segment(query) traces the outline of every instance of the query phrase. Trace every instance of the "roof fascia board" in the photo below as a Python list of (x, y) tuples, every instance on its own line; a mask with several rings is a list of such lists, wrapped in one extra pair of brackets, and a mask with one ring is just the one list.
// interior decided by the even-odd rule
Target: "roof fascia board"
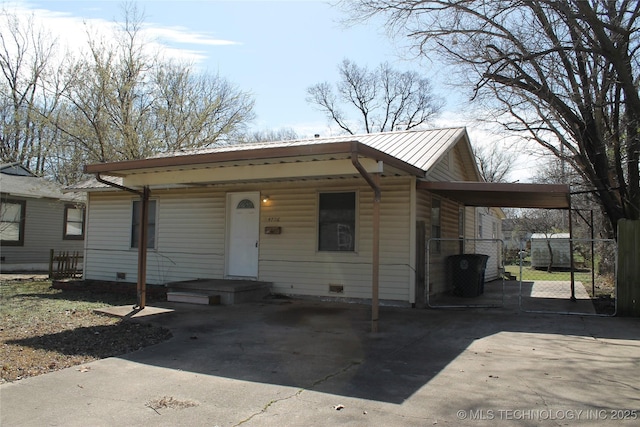
[(473, 169), (476, 179), (480, 181), (481, 179), (483, 182), (483, 179), (478, 166), (476, 159), (474, 150), (471, 144), (469, 136), (465, 126), (463, 134), (463, 137), (467, 151), (470, 157), (470, 162), (473, 166)]
[(212, 153), (182, 155), (135, 160), (128, 160), (116, 162), (85, 165), (85, 173), (107, 173), (111, 174), (126, 171), (154, 168), (188, 166), (244, 160), (257, 160), (326, 154), (339, 154), (350, 153), (350, 142), (340, 142), (327, 144), (313, 144), (302, 146), (263, 148), (244, 150), (236, 150)]

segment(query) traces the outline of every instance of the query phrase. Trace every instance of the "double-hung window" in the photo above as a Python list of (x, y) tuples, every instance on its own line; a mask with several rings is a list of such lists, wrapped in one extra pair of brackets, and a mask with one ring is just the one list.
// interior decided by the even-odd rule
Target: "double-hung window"
[(64, 223), (63, 240), (80, 240), (84, 239), (84, 228), (85, 208), (73, 205), (66, 205), (64, 213)]
[[(141, 221), (142, 202), (136, 199), (133, 203), (133, 208), (131, 232), (131, 248), (138, 248), (139, 244)], [(156, 235), (156, 201), (151, 199), (148, 203), (148, 217), (147, 240), (147, 249), (155, 249)]]
[(319, 193), (319, 204), (318, 251), (355, 251), (356, 229), (356, 192), (331, 192), (331, 193)]
[(8, 199), (0, 201), (0, 244), (8, 246), (24, 246), (25, 222), (25, 217), (26, 201), (22, 200), (13, 200)]

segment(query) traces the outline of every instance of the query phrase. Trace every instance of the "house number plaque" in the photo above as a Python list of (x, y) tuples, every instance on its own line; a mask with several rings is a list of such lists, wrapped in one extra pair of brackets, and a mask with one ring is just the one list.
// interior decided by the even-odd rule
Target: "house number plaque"
[(282, 230), (281, 227), (277, 226), (268, 226), (266, 227), (265, 228), (265, 234), (281, 234)]

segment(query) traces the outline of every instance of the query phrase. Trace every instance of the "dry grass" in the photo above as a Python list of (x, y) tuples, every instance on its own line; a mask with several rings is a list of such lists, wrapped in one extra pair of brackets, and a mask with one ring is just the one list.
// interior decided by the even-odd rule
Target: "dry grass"
[(98, 294), (85, 291), (67, 291), (53, 289), (49, 281), (6, 281), (0, 283), (0, 383), (19, 380), (26, 377), (34, 376), (108, 357), (124, 354), (169, 339), (170, 331), (146, 324), (131, 322), (97, 314), (93, 310), (107, 306), (131, 304), (130, 298), (112, 294)]

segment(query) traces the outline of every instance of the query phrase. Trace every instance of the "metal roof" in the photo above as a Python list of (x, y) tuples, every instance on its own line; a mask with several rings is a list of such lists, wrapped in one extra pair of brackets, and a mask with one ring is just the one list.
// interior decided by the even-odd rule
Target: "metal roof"
[(348, 156), (353, 148), (353, 143), (357, 145), (358, 154), (374, 158), (421, 177), (441, 159), (445, 153), (462, 140), (469, 144), (468, 137), (465, 128), (447, 128), (442, 129), (399, 131), (370, 134), (333, 136), (329, 137), (284, 141), (219, 145), (214, 147), (204, 149), (172, 152), (145, 159), (87, 165), (84, 171), (88, 173), (102, 173), (123, 176), (146, 169), (166, 170), (172, 168), (186, 166), (258, 160), (268, 164), (268, 160), (294, 158), (312, 160), (316, 160), (321, 156)]
[[(167, 153), (146, 159), (87, 165), (84, 172), (109, 175), (117, 185), (123, 181), (119, 178), (139, 174), (172, 171), (182, 171), (206, 167), (255, 165), (307, 161), (345, 159), (355, 152), (359, 156), (385, 162), (385, 170), (389, 169), (418, 177), (418, 189), (424, 189), (470, 206), (519, 207), (566, 209), (570, 207), (570, 186), (564, 185), (488, 183), (482, 182), (475, 162), (467, 133), (465, 128), (445, 128), (443, 129), (415, 130), (340, 136), (284, 141), (220, 145), (210, 148)], [(452, 182), (433, 182), (425, 180), (428, 172), (459, 142), (468, 148), (462, 152), (470, 156), (466, 161), (473, 169), (471, 175), (478, 181)], [(85, 190), (109, 188), (93, 180), (73, 186), (78, 190)]]

